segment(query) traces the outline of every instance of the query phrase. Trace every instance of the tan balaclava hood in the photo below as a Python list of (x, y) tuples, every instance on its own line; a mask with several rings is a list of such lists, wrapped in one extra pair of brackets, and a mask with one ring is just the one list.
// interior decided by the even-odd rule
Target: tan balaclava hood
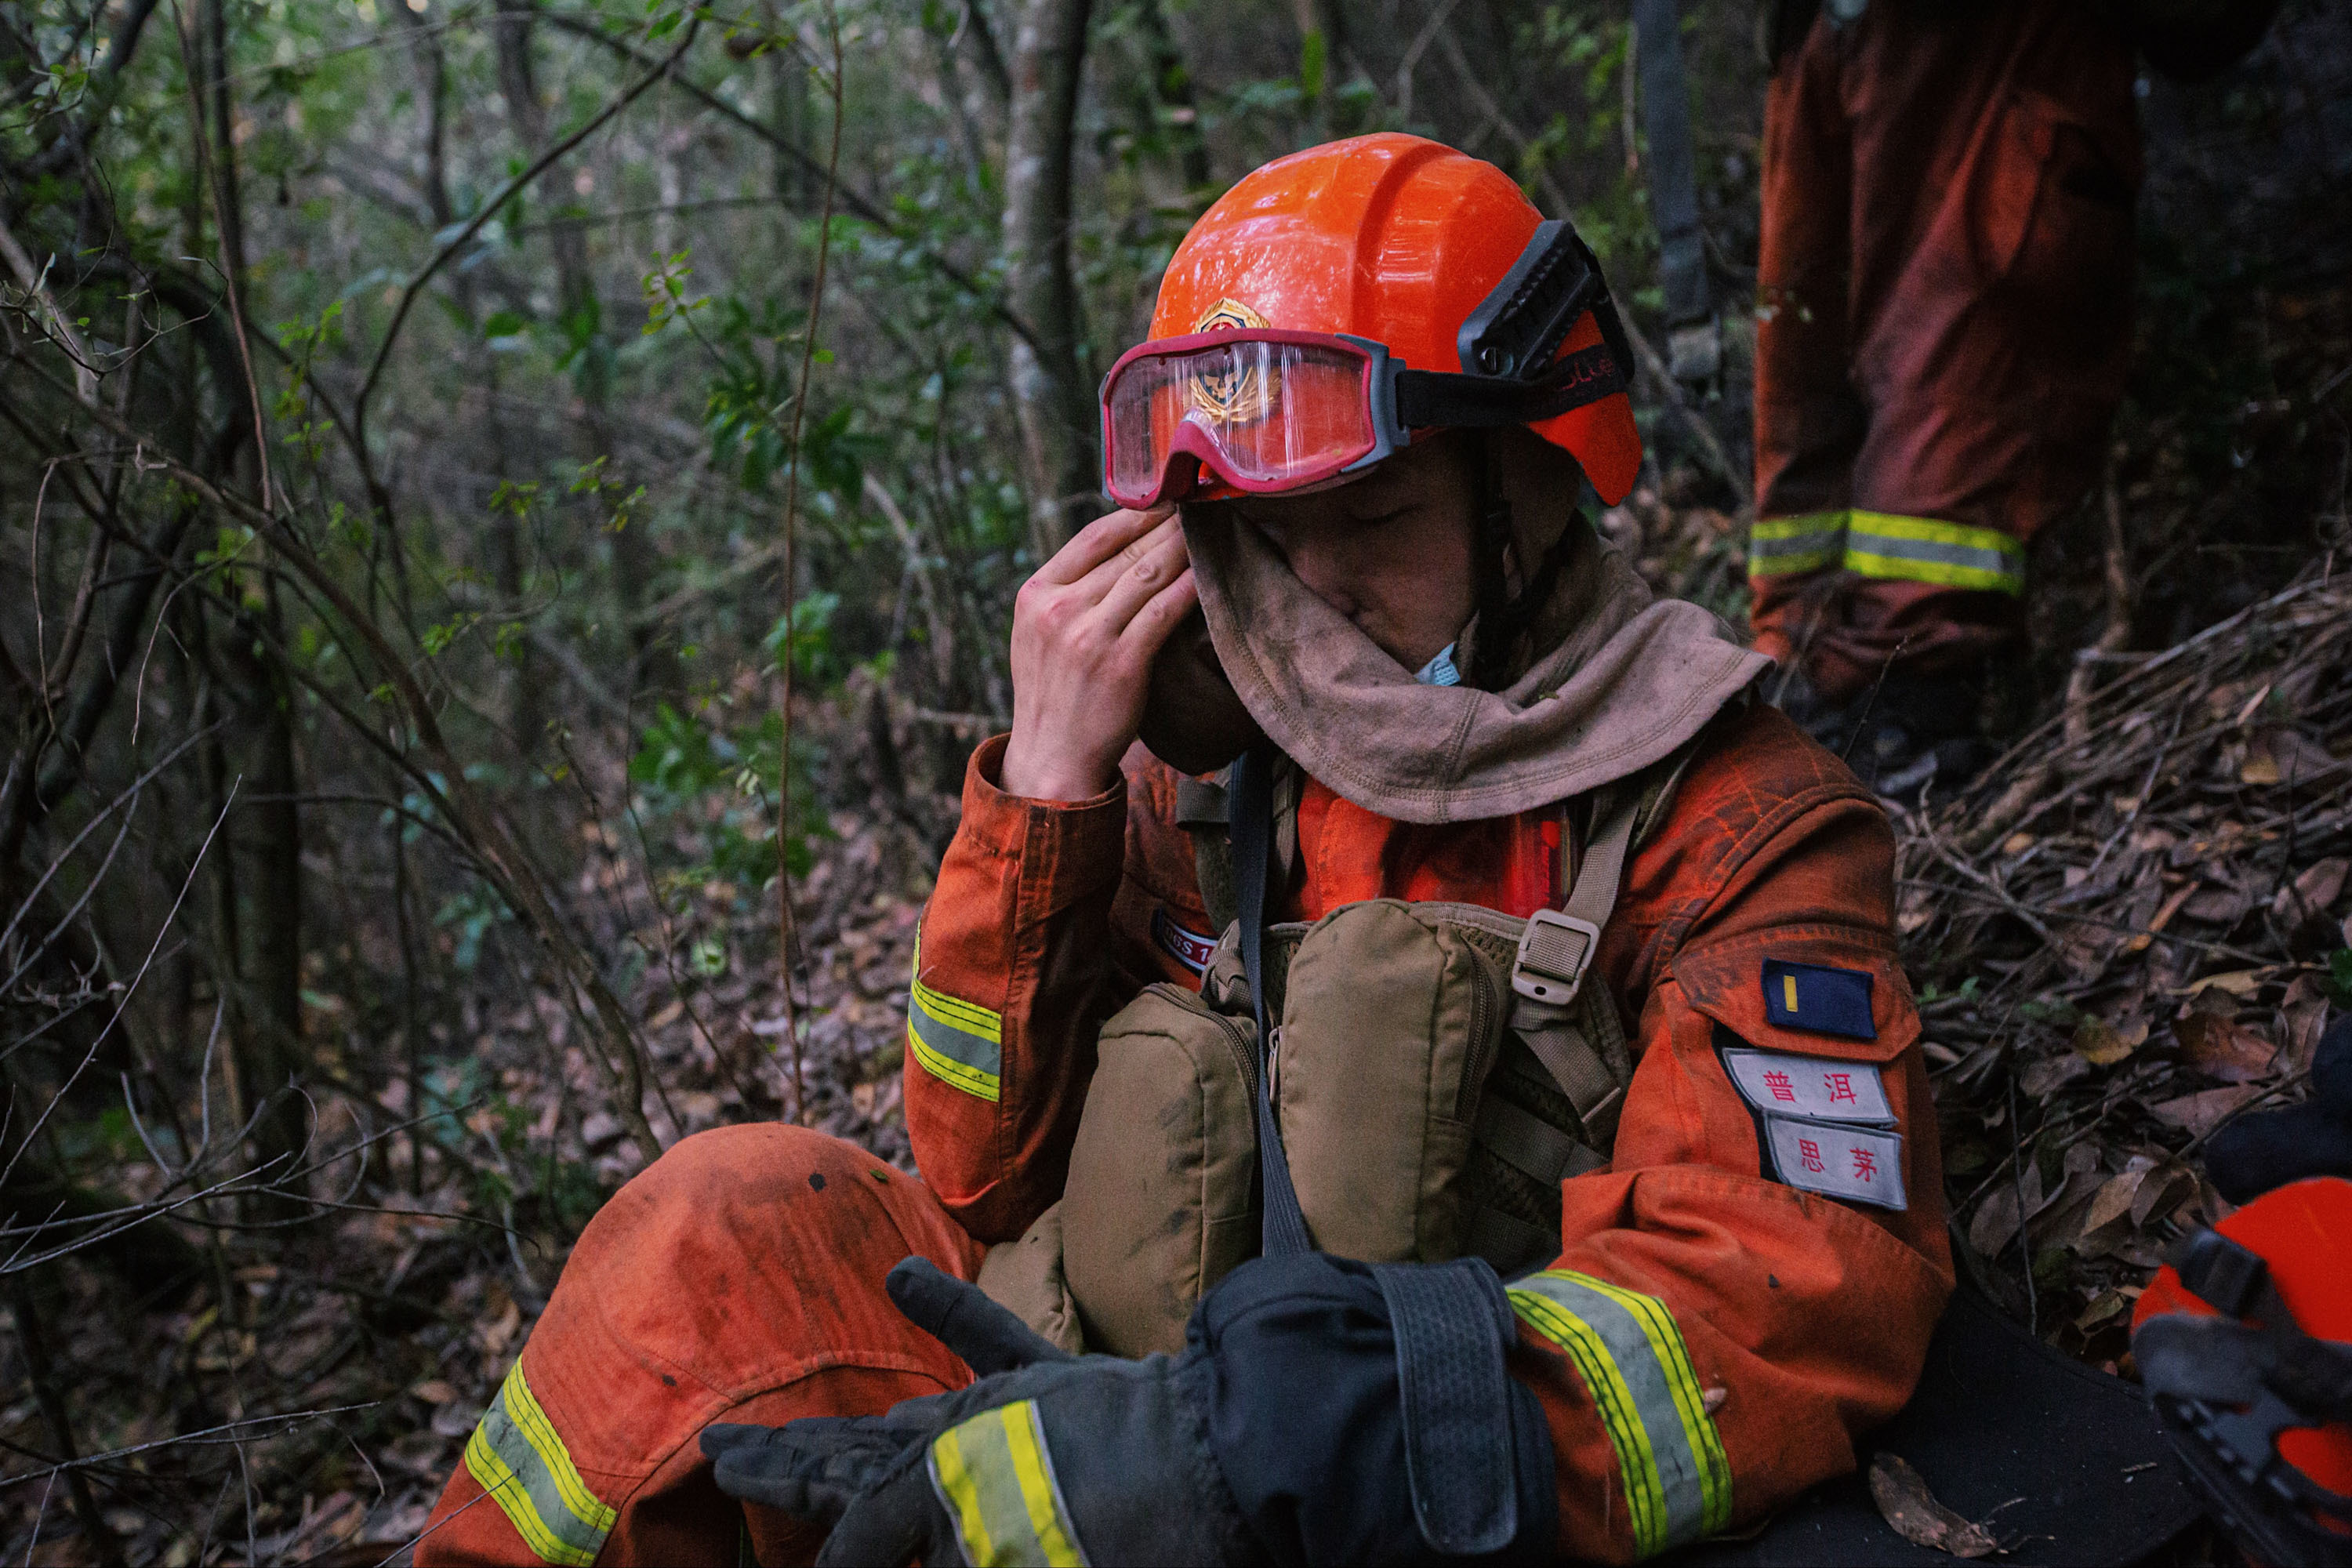
[[(1345, 616), (1306, 588), (1266, 539), (1224, 506), (1186, 507), (1182, 521), (1214, 657), (1248, 721), (1312, 776), (1351, 802), (1389, 819), (1423, 824), (1492, 818), (1545, 806), (1623, 778), (1671, 754), (1769, 667), (1768, 658), (1743, 647), (1721, 619), (1692, 603), (1660, 598), (1573, 509), (1579, 470), (1557, 449), (1514, 430), (1496, 437), (1499, 475), (1511, 507), (1518, 561), (1532, 563), (1566, 534), (1560, 576), (1528, 635), (1534, 657), (1502, 691), (1423, 685)], [(1166, 708), (1158, 700), (1143, 738), (1176, 767), (1195, 772), (1219, 765), (1245, 744), (1246, 726), (1202, 667), (1204, 650), (1178, 643), (1164, 659), (1154, 699), (1182, 684), (1193, 725), (1222, 726), (1224, 745), (1173, 739)]]

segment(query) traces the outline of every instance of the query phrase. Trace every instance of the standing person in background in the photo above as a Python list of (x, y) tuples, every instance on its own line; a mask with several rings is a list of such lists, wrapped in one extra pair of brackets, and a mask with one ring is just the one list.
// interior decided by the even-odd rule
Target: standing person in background
[(1757, 520), (1750, 539), (1751, 618), (1759, 648), (1783, 661), (1780, 704), (1889, 796), (1965, 778), (1989, 755), (1977, 729), (1989, 662), (2020, 637), (2027, 541), (2081, 498), (2095, 476), (2128, 371), (2140, 148), (2134, 92), (2136, 45), (2169, 75), (2210, 76), (2253, 47), (2276, 5), (2147, 0), (1768, 0), (1772, 72), (1766, 108), (1756, 363)]

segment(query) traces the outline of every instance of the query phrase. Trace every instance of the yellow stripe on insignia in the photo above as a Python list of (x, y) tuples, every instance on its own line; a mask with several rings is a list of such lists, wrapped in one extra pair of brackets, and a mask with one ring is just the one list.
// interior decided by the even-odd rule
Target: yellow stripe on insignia
[(2024, 549), (2019, 542), (1996, 530), (1937, 520), (1854, 510), (1850, 515), (1844, 565), (1864, 576), (2021, 595), (2024, 583)]
[(1002, 1015), (926, 986), (921, 981), (920, 933), (918, 930), (909, 996), (908, 1042), (910, 1054), (930, 1075), (944, 1083), (989, 1102), (997, 1102), (1001, 1097)]
[(1087, 1568), (1063, 1500), (1034, 1401), (1022, 1401), (981, 1413), (941, 1434), (931, 1445), (928, 1466), (936, 1493), (955, 1520), (966, 1559), (975, 1568)]
[(463, 1457), (466, 1467), (509, 1519), (528, 1547), (546, 1563), (583, 1568), (593, 1563), (617, 1520), (617, 1512), (596, 1497), (576, 1468), (562, 1439), (531, 1392), (518, 1360), (470, 1438)]
[(1800, 1011), (1797, 991), (1794, 975), (1782, 974), (1785, 1009), (1790, 1013), (1794, 1014)]
[(1515, 1312), (1536, 1331), (1563, 1351), (1588, 1386), (1619, 1461), (1638, 1557), (1648, 1557), (1720, 1531), (1728, 1523), (1732, 1504), (1731, 1472), (1681, 1332), (1663, 1301), (1573, 1271), (1549, 1270), (1529, 1277), (1509, 1291)]

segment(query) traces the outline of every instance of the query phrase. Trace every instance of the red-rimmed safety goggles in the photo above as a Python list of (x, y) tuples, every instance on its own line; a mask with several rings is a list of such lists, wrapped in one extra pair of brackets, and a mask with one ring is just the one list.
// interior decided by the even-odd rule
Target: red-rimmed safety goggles
[(1198, 332), (1144, 343), (1120, 356), (1102, 388), (1106, 489), (1120, 505), (1139, 510), (1186, 493), (1208, 475), (1244, 493), (1268, 493), (1308, 486), (1382, 459), (1404, 443), (1407, 434), (1395, 416), (1394, 375), (1400, 367), (1382, 344), (1352, 336), (1261, 329)]
[[(1540, 227), (1520, 262), (1460, 329), (1463, 363), (1494, 367), (1500, 374), (1478, 374), (1412, 370), (1378, 342), (1352, 335), (1247, 327), (1199, 332), (1145, 342), (1121, 355), (1101, 387), (1106, 490), (1120, 506), (1139, 510), (1198, 493), (1203, 482), (1250, 495), (1294, 490), (1370, 467), (1402, 447), (1415, 428), (1532, 424), (1625, 390), (1622, 331), (1596, 264), (1565, 223)], [(1559, 342), (1588, 309), (1599, 318), (1604, 341), (1554, 359)]]

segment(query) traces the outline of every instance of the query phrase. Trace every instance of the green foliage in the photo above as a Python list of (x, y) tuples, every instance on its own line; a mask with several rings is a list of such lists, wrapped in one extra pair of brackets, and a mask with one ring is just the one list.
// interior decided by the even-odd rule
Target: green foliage
[(513, 923), (514, 916), (508, 905), (487, 886), (477, 881), (445, 898), (433, 917), (433, 925), (443, 932), (449, 962), (461, 973), (472, 973), (480, 963), (486, 941), (495, 929)]
[[(716, 705), (691, 716), (663, 703), (645, 730), (628, 764), (628, 775), (648, 828), (664, 827), (688, 846), (685, 861), (667, 879), (677, 887), (721, 880), (746, 897), (755, 897), (773, 882), (778, 867), (777, 795), (781, 781), (782, 714), (769, 709), (750, 723), (727, 724), (728, 710)], [(793, 752), (793, 797), (783, 831), (784, 866), (793, 876), (804, 875), (813, 863), (812, 838), (830, 836), (810, 784), (823, 757), (815, 746), (796, 734)]]
[(2338, 1008), (2352, 1008), (2352, 948), (2334, 952), (2328, 956), (2326, 984), (2334, 1003)]

